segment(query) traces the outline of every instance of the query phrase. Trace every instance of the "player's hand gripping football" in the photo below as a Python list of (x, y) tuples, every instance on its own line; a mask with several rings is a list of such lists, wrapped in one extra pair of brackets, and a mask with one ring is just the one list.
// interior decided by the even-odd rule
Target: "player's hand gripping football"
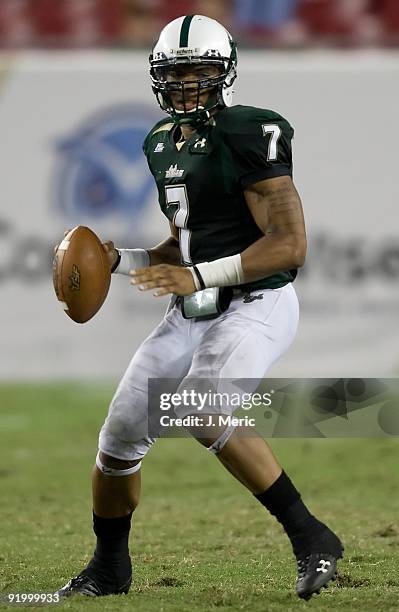
[(166, 264), (160, 264), (149, 267), (132, 270), (130, 274), (132, 278), (131, 284), (138, 286), (139, 291), (157, 290), (152, 294), (156, 297), (163, 296), (169, 294), (173, 294), (181, 296), (192, 294), (196, 289), (192, 274), (187, 268), (183, 267)]
[(105, 243), (101, 243), (106, 253), (110, 266), (111, 270), (112, 269), (118, 258), (118, 252), (114, 245), (113, 241), (106, 241)]

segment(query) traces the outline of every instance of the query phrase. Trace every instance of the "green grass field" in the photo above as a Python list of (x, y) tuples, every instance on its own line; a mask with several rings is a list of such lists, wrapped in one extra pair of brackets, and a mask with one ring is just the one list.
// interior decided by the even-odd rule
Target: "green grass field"
[[(171, 611), (246, 610), (251, 611), (330, 610), (399, 610), (399, 514), (398, 441), (381, 439), (359, 440), (272, 440), (272, 446), (312, 510), (337, 530), (344, 540), (346, 553), (337, 583), (307, 603), (299, 600), (294, 593), (296, 570), (288, 541), (277, 524), (248, 492), (227, 473), (218, 462), (193, 440), (169, 439), (158, 442), (143, 465), (143, 501), (135, 514), (131, 545), (135, 568), (134, 585), (128, 596), (92, 600), (79, 597), (62, 604), (63, 609), (74, 611)], [(90, 473), (96, 451), (97, 435), (113, 391), (112, 387), (67, 383), (60, 385), (0, 385), (0, 592), (28, 593), (53, 591), (82, 569), (90, 557), (94, 542), (91, 529)]]

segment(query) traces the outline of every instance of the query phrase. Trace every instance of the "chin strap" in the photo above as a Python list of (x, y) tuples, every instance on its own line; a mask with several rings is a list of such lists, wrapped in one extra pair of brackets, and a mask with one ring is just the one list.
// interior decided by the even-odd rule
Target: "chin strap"
[(175, 122), (180, 125), (189, 125), (195, 128), (199, 127), (203, 125), (209, 121), (211, 116), (210, 110), (203, 110), (195, 113), (195, 117), (191, 117), (187, 116), (182, 117), (177, 113), (172, 111), (171, 114)]

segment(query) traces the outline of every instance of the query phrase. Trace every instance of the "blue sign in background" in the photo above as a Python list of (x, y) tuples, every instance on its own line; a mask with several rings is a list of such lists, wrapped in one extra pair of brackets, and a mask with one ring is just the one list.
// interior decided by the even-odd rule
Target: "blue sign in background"
[(148, 169), (142, 149), (142, 144), (148, 132), (159, 119), (159, 114), (145, 106), (134, 104), (120, 104), (100, 111), (91, 116), (72, 133), (61, 139), (57, 144), (57, 164), (54, 176), (55, 203), (64, 218), (72, 223), (111, 219), (115, 215), (125, 217), (127, 230), (133, 226), (137, 228), (149, 198), (154, 189), (153, 178)]

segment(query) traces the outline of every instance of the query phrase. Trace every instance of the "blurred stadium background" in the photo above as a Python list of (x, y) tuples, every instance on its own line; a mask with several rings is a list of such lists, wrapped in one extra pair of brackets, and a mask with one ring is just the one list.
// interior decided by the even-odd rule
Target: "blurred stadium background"
[(0, 28), (1, 44), (3, 48), (48, 47), (138, 47), (151, 45), (163, 25), (182, 14), (200, 13), (219, 20), (232, 30), (241, 42), (251, 46), (272, 47), (344, 45), (349, 46), (380, 44), (388, 46), (397, 44), (399, 39), (399, 6), (396, 0), (176, 0), (172, 2), (165, 0), (56, 0), (2, 0), (0, 8)]
[(118, 246), (151, 246), (164, 237), (167, 227), (156, 204), (156, 194), (140, 148), (145, 133), (161, 115), (149, 86), (147, 55), (162, 25), (177, 15), (197, 11), (221, 20), (234, 33), (239, 45), (239, 73), (235, 102), (273, 108), (287, 117), (295, 127), (295, 179), (303, 198), (309, 233), (309, 256), (296, 284), (302, 303), (301, 327), (295, 344), (270, 373), (275, 376), (396, 376), (399, 370), (398, 289), (399, 266), (397, 148), (399, 129), (396, 119), (399, 94), (399, 3), (395, 0), (179, 0), (175, 2), (155, 0), (2, 0), (0, 4), (0, 163), (1, 193), (0, 216), (0, 296), (2, 312), (0, 379), (116, 378), (122, 373), (134, 349), (162, 316), (166, 302), (137, 294), (124, 278), (114, 278), (109, 297), (101, 312), (85, 326), (77, 326), (64, 315), (53, 295), (51, 276), (51, 252), (65, 229), (79, 223), (89, 225), (105, 239), (114, 239)]

